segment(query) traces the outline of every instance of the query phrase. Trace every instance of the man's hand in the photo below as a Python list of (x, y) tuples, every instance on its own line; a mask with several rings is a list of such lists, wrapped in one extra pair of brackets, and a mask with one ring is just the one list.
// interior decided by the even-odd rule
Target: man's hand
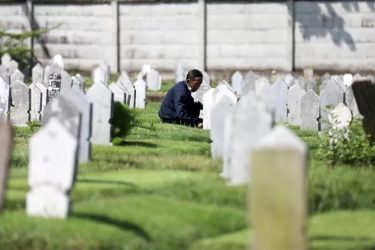
[(199, 123), (198, 126), (198, 128), (203, 128), (203, 123)]

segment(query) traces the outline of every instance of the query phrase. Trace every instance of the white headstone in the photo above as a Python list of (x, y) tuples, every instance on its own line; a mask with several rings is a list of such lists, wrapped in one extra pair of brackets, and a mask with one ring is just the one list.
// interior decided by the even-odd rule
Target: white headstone
[(320, 95), (320, 111), (322, 120), (321, 125), (321, 129), (325, 131), (328, 127), (328, 119), (327, 106), (331, 105), (335, 106), (344, 101), (344, 92), (342, 88), (341, 88), (336, 80), (332, 79), (327, 84), (321, 92)]
[(301, 97), (307, 92), (298, 84), (296, 84), (290, 88), (288, 94), (288, 108), (289, 112), (288, 117), (288, 123), (291, 125), (299, 126), (301, 122), (301, 112), (300, 108), (301, 102), (300, 104)]
[(213, 89), (209, 89), (203, 96), (203, 129), (210, 129), (211, 121), (211, 110), (214, 104), (214, 91), (215, 89), (211, 88)]
[(244, 79), (242, 75), (239, 71), (237, 71), (232, 75), (231, 79), (231, 83), (232, 87), (238, 94), (242, 94), (242, 83)]
[(136, 102), (135, 106), (136, 108), (145, 109), (146, 105), (146, 99), (147, 89), (146, 82), (141, 79), (139, 80), (137, 80), (134, 84), (136, 91)]
[(185, 70), (182, 65), (183, 64), (178, 63), (177, 68), (175, 74), (176, 74), (175, 79), (175, 83), (177, 83), (181, 81), (184, 81), (186, 79)]
[(30, 120), (33, 121), (39, 121), (41, 120), (42, 102), (42, 93), (40, 89), (35, 85), (37, 84), (32, 84), (29, 86), (30, 90), (31, 99), (30, 116)]
[(108, 86), (108, 81), (109, 79), (107, 77), (107, 72), (102, 69), (104, 68), (98, 67), (93, 71), (93, 84), (102, 83)]
[(135, 106), (136, 95), (136, 91), (135, 87), (126, 71), (123, 71), (120, 76), (117, 82), (118, 85), (125, 91), (127, 100), (126, 99), (128, 107), (130, 108), (134, 108)]
[(275, 113), (275, 121), (278, 122), (287, 122), (287, 105), (288, 89), (288, 85), (281, 79), (283, 78), (279, 78), (271, 87), (270, 96), (273, 107), (274, 105)]
[(310, 89), (301, 97), (300, 104), (300, 117), (301, 121), (300, 126), (300, 130), (311, 130), (318, 131), (319, 129), (319, 124), (318, 122), (320, 109), (320, 98), (315, 92)]
[(44, 75), (44, 70), (42, 66), (38, 63), (33, 67), (32, 72), (32, 83), (36, 84), (36, 83), (40, 82), (38, 83), (43, 83)]
[(149, 90), (158, 91), (161, 89), (161, 86), (159, 86), (160, 76), (159, 72), (155, 70), (151, 70), (151, 71), (147, 73), (146, 77), (146, 81), (147, 87)]
[(17, 81), (24, 82), (25, 75), (24, 77), (24, 74), (19, 70), (17, 68), (11, 76), (11, 84), (15, 83)]
[(343, 78), (343, 81), (344, 83), (347, 87), (351, 85), (353, 81), (353, 75), (351, 74), (345, 74)]
[(12, 104), (10, 110), (11, 110), (10, 119), (13, 125), (16, 126), (28, 126), (27, 124), (30, 120), (30, 113), (29, 115), (30, 107), (30, 90), (28, 86), (22, 82), (21, 81), (17, 81), (11, 85), (11, 98)]
[(53, 59), (53, 63), (59, 64), (58, 65), (62, 68), (60, 69), (64, 69), (64, 64), (63, 59), (61, 55), (57, 54), (58, 55), (55, 55)]
[(44, 109), (47, 104), (48, 89), (42, 84), (39, 82), (38, 82), (35, 84), (37, 88), (41, 91), (42, 99), (41, 105), (41, 109), (40, 113), (41, 117), (43, 117), (43, 113)]
[(108, 87), (112, 92), (114, 97), (114, 102), (119, 102), (123, 104), (126, 104), (126, 94), (123, 89), (121, 89), (119, 85), (116, 83), (112, 82)]

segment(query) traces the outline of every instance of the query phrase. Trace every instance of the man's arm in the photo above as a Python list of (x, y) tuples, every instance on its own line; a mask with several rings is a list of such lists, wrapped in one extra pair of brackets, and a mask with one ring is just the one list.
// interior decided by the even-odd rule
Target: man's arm
[(177, 115), (179, 119), (185, 120), (195, 125), (198, 125), (199, 121), (199, 119), (190, 115), (188, 112), (188, 108), (186, 105), (187, 101), (187, 97), (185, 92), (183, 91), (176, 91), (174, 95), (174, 102)]

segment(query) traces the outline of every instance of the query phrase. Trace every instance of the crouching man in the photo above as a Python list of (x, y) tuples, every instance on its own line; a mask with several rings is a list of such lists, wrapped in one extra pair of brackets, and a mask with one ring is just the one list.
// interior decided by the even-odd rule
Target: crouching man
[(161, 107), (158, 113), (160, 118), (163, 123), (170, 123), (194, 127), (203, 128), (203, 120), (199, 118), (200, 110), (204, 109), (202, 103), (195, 103), (191, 93), (197, 91), (202, 83), (203, 79), (203, 74), (198, 70), (194, 69), (189, 71), (186, 77), (186, 81), (182, 81), (175, 84), (168, 92), (162, 102)]

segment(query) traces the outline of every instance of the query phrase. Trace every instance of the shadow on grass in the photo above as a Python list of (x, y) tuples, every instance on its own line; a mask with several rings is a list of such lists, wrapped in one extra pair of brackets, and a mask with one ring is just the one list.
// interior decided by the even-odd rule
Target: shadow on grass
[(152, 242), (152, 239), (147, 232), (138, 226), (130, 222), (115, 220), (107, 216), (103, 215), (94, 214), (80, 213), (74, 213), (72, 217), (89, 220), (117, 227), (125, 231), (130, 231), (134, 233), (148, 242)]
[(153, 143), (150, 143), (138, 141), (124, 141), (120, 144), (116, 146), (137, 146), (142, 147), (155, 148), (159, 146)]
[(111, 184), (126, 185), (135, 188), (137, 188), (135, 184), (129, 182), (121, 181), (102, 180), (84, 179), (78, 179), (77, 182), (80, 183), (86, 183), (103, 184)]
[[(367, 237), (348, 236), (336, 236), (322, 235), (319, 235), (310, 237), (309, 238), (310, 243), (312, 241), (367, 241), (372, 242), (375, 244), (375, 240), (373, 238)], [(371, 249), (375, 249), (375, 245), (374, 246), (374, 248), (369, 248)]]

